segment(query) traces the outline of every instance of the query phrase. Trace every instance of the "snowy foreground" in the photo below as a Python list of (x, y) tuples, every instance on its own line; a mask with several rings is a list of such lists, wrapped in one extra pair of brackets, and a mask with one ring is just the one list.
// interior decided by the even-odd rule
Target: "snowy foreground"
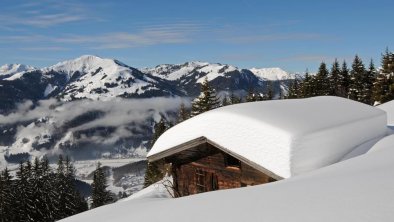
[(391, 221), (394, 217), (394, 177), (392, 171), (394, 167), (394, 154), (393, 143), (385, 147), (381, 147), (377, 150), (306, 174), (269, 184), (251, 187), (213, 192), (175, 199), (159, 199), (155, 198), (139, 199), (132, 199), (102, 207), (69, 218), (63, 221), (93, 221), (97, 222), (118, 221), (170, 221), (174, 222), (193, 221), (298, 221), (324, 222), (341, 221)]

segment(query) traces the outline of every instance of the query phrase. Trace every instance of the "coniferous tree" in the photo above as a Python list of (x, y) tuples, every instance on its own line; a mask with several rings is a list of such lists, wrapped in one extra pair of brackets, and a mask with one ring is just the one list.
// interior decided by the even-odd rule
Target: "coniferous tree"
[[(59, 192), (59, 185), (63, 182), (59, 182), (58, 172), (54, 175), (49, 166), (49, 161), (44, 157), (41, 162), (37, 157), (34, 161), (33, 166), (30, 161), (20, 163), (16, 179), (12, 179), (7, 168), (0, 173), (0, 222), (7, 221), (25, 222), (26, 221), (38, 221), (49, 222), (61, 219), (83, 211), (87, 209), (87, 203), (79, 194), (76, 190), (74, 183), (75, 178), (73, 174), (69, 174), (69, 179), (73, 181), (73, 186), (65, 185), (68, 189), (63, 194)], [(73, 198), (63, 199), (64, 194), (74, 194)], [(62, 170), (61, 163), (58, 170), (59, 174), (67, 172)], [(66, 163), (66, 169), (70, 169), (70, 165)], [(86, 206), (77, 208), (77, 204)], [(64, 199), (66, 204), (63, 204)], [(58, 162), (62, 163), (62, 160)], [(61, 215), (59, 212), (63, 212)]]
[(57, 164), (55, 184), (56, 188), (56, 192), (57, 196), (55, 200), (54, 201), (57, 207), (54, 213), (54, 216), (56, 220), (58, 220), (66, 217), (68, 215), (65, 213), (66, 205), (66, 195), (67, 190), (66, 185), (65, 172), (64, 159), (62, 155), (59, 155)]
[(153, 147), (154, 144), (161, 135), (169, 128), (169, 124), (167, 122), (163, 116), (159, 122), (155, 124), (154, 128), (154, 132), (152, 136), (152, 138), (150, 142), (150, 147)]
[(274, 97), (274, 92), (273, 83), (271, 82), (269, 82), (267, 86), (266, 100), (272, 100)]
[(382, 54), (382, 59), (381, 61), (382, 67), (381, 71), (377, 76), (373, 84), (373, 99), (376, 104), (380, 104), (394, 99), (394, 54), (389, 52), (387, 47), (385, 54)]
[(319, 69), (315, 77), (314, 85), (316, 94), (316, 96), (320, 96), (329, 95), (330, 88), (329, 81), (329, 73), (324, 62), (322, 62), (319, 67)]
[(236, 104), (241, 103), (241, 99), (234, 94), (235, 93), (231, 92), (229, 100), (230, 100), (230, 104)]
[(161, 169), (160, 166), (159, 162), (155, 161), (157, 162), (149, 162), (147, 168), (145, 175), (144, 182), (144, 187), (147, 187), (163, 179), (164, 175), (164, 174)]
[(221, 105), (222, 106), (232, 105), (231, 104), (231, 103), (229, 99), (225, 94), (222, 100)]
[(313, 83), (313, 79), (310, 75), (308, 70), (306, 70), (304, 77), (304, 79), (301, 84), (300, 89), (299, 97), (301, 98), (305, 98), (313, 96), (314, 92), (313, 93), (313, 88), (314, 84)]
[(300, 98), (300, 94), (301, 90), (300, 80), (297, 78), (295, 78), (292, 82), (289, 88), (288, 94), (286, 98), (291, 99), (296, 98)]
[(35, 207), (33, 199), (33, 192), (31, 184), (31, 174), (32, 176), (31, 162), (27, 161), (25, 165), (23, 162), (20, 163), (19, 168), (16, 174), (18, 181), (18, 182), (17, 186), (18, 190), (16, 198), (17, 203), (16, 204), (17, 207), (16, 212), (18, 215), (18, 221), (34, 221), (33, 215), (35, 210), (34, 207)]
[(192, 103), (192, 107), (191, 116), (195, 116), (204, 112), (217, 108), (219, 105), (219, 101), (216, 95), (215, 91), (209, 84), (209, 83), (207, 76), (201, 86), (201, 92), (199, 96), (195, 99), (194, 99)]
[(373, 100), (373, 84), (376, 78), (377, 73), (372, 59), (371, 58), (370, 64), (368, 69), (365, 73), (363, 81), (363, 87), (361, 97), (361, 101), (364, 103), (371, 105), (373, 105), (374, 101)]
[(337, 59), (335, 59), (330, 71), (329, 81), (330, 89), (329, 95), (338, 96), (342, 95), (341, 94), (340, 92), (341, 84), (341, 71)]
[(350, 78), (349, 71), (347, 67), (347, 64), (345, 60), (344, 60), (342, 64), (342, 65), (340, 73), (340, 86), (341, 84), (340, 91), (340, 96), (347, 98), (349, 93)]
[(18, 221), (19, 219), (17, 216), (15, 209), (17, 209), (16, 205), (15, 192), (16, 192), (15, 188), (15, 183), (13, 183), (12, 177), (7, 167), (0, 174), (0, 222), (14, 221)]
[[(159, 168), (159, 166), (155, 163), (147, 163), (147, 168), (144, 179), (144, 187), (146, 187), (160, 180), (164, 177), (164, 175)], [(151, 146), (152, 147), (156, 141), (169, 127), (164, 118), (162, 118), (159, 123), (156, 124), (154, 128), (154, 133), (150, 142)]]
[(94, 208), (102, 206), (111, 202), (112, 198), (110, 192), (106, 190), (107, 186), (107, 183), (104, 171), (99, 162), (96, 169), (94, 172), (94, 174), (92, 186), (92, 203), (91, 207)]
[(177, 122), (179, 123), (184, 121), (188, 119), (190, 115), (185, 106), (183, 102), (180, 106), (180, 108), (178, 114), (178, 118)]
[(349, 94), (349, 98), (356, 101), (365, 102), (365, 95), (363, 94), (364, 86), (363, 82), (365, 79), (366, 71), (363, 63), (361, 59), (358, 55), (356, 55), (353, 62), (352, 67), (350, 78)]

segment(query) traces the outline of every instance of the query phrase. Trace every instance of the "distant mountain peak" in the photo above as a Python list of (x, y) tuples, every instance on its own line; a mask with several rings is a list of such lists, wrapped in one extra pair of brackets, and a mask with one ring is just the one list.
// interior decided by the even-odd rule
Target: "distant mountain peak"
[(0, 76), (11, 76), (15, 74), (28, 71), (34, 70), (37, 69), (33, 67), (28, 65), (20, 64), (6, 64), (1, 66), (0, 67)]
[(273, 81), (278, 80), (293, 79), (294, 77), (287, 72), (280, 68), (276, 67), (271, 67), (273, 68), (251, 68), (250, 71), (255, 75), (260, 78), (264, 80), (271, 80)]

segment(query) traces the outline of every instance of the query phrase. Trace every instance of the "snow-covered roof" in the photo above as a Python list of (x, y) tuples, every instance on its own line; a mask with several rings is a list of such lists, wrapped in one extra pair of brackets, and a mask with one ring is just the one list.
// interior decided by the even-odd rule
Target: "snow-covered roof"
[(380, 109), (381, 109), (387, 113), (387, 125), (390, 126), (394, 126), (394, 100), (387, 102), (376, 107)]
[(223, 107), (201, 114), (177, 125), (165, 132), (157, 141), (147, 155), (149, 160), (153, 161), (171, 154), (171, 150), (180, 151), (184, 145), (199, 138), (205, 138), (223, 150), (237, 157), (245, 159), (255, 167), (263, 171), (267, 170), (278, 177), (286, 178), (335, 163), (357, 146), (372, 139), (386, 135), (386, 113), (379, 109), (347, 99), (336, 97), (315, 97), (306, 99), (280, 100), (246, 103)]

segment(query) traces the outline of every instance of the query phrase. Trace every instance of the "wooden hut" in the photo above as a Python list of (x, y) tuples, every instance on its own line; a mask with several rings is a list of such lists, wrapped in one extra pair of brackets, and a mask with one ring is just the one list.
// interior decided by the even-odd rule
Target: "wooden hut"
[(171, 166), (175, 192), (178, 196), (182, 196), (221, 189), (235, 188), (266, 183), (301, 174), (338, 162), (347, 154), (362, 144), (377, 138), (381, 138), (387, 134), (386, 121), (386, 112), (361, 103), (338, 97), (313, 97), (315, 98), (246, 103), (223, 107), (204, 113), (183, 122), (170, 129), (161, 136), (147, 155), (148, 161), (153, 162), (159, 161)]

